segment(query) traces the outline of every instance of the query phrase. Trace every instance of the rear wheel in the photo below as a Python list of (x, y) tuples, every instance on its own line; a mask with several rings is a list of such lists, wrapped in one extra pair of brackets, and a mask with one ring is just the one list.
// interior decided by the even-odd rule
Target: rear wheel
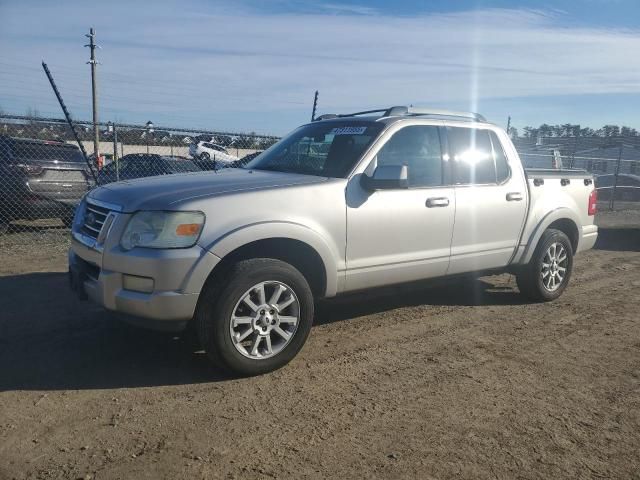
[(253, 259), (237, 262), (224, 277), (208, 281), (201, 294), (196, 314), (196, 323), (199, 338), (209, 357), (220, 366), (241, 375), (256, 375), (272, 371), (285, 365), (300, 351), (310, 333), (314, 308), (312, 292), (304, 276), (291, 265), (276, 259)]
[(535, 301), (550, 301), (559, 297), (567, 286), (572, 272), (573, 262), (573, 249), (570, 241), (564, 232), (553, 229), (548, 229), (543, 234), (528, 265), (524, 266), (516, 275), (517, 284), (522, 294)]
[(205, 152), (202, 152), (199, 157), (201, 161), (208, 161), (210, 160), (210, 156), (209, 153)]

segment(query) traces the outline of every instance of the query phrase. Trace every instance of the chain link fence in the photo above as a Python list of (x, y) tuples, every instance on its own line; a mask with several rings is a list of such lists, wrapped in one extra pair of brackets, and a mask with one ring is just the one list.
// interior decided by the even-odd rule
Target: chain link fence
[[(75, 207), (85, 193), (95, 187), (117, 181), (160, 175), (223, 169), (243, 166), (279, 139), (273, 136), (188, 129), (156, 127), (150, 123), (143, 125), (115, 125), (111, 123), (100, 124), (99, 157), (91, 154), (85, 159), (67, 123), (63, 119), (49, 118), (35, 118), (13, 115), (0, 115), (0, 250), (12, 249), (22, 242), (35, 243), (59, 243), (61, 238), (67, 239)], [(87, 151), (93, 151), (93, 127), (90, 122), (76, 121), (76, 130)]]
[[(99, 157), (84, 158), (67, 123), (58, 118), (36, 118), (13, 115), (0, 115), (0, 251), (12, 251), (28, 246), (55, 243), (65, 249), (68, 241), (68, 229), (73, 217), (75, 206), (86, 192), (97, 186), (117, 181), (160, 175), (241, 167), (277, 141), (277, 136), (157, 127), (150, 123), (142, 125), (100, 123)], [(526, 167), (553, 168), (583, 168), (595, 174), (600, 200), (611, 208), (640, 205), (640, 138), (550, 138), (534, 141), (516, 138), (515, 144)], [(93, 148), (93, 127), (90, 122), (76, 121), (76, 126), (80, 139), (90, 152)]]
[(586, 170), (594, 175), (600, 204), (600, 208), (619, 209), (640, 208), (640, 138), (612, 138), (589, 139), (588, 148), (574, 149), (580, 144), (576, 142), (573, 149), (563, 148), (563, 144), (557, 145), (551, 143), (554, 139), (549, 139), (551, 144), (544, 146), (537, 146), (534, 151), (516, 142), (516, 147), (523, 163), (526, 168), (573, 168)]

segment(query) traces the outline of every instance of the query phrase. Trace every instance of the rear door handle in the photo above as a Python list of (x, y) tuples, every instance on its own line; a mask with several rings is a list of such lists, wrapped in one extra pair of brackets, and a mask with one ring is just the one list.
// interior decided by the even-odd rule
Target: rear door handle
[(509, 201), (522, 201), (523, 199), (523, 197), (521, 193), (519, 192), (511, 192), (506, 194), (506, 200)]
[(426, 202), (426, 206), (429, 208), (441, 207), (445, 207), (449, 205), (449, 199), (445, 197), (431, 197), (433, 198), (428, 198)]

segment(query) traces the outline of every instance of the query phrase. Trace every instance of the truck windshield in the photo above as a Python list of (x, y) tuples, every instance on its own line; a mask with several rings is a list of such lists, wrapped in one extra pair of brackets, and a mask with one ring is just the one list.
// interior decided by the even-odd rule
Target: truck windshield
[(382, 130), (383, 124), (369, 121), (356, 122), (332, 121), (311, 124), (301, 127), (290, 134), (258, 156), (244, 167), (245, 169), (265, 170), (340, 178), (346, 177), (364, 152)]

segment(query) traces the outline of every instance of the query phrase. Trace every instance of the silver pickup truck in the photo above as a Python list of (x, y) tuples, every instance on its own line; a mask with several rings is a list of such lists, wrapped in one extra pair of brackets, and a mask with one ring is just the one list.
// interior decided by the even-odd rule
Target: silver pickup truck
[(550, 301), (560, 296), (570, 279), (574, 254), (593, 247), (598, 233), (594, 221), (596, 195), (591, 175), (583, 171), (525, 170), (506, 132), (475, 114), (393, 107), (386, 110), (324, 116), (297, 129), (242, 168), (174, 175), (114, 183), (92, 190), (78, 207), (73, 226), (69, 263), (72, 288), (101, 305), (156, 328), (181, 330), (193, 321), (205, 350), (218, 365), (247, 376), (281, 368), (299, 352), (311, 331), (315, 299), (374, 287), (474, 272), (513, 272), (521, 293), (535, 301)]

